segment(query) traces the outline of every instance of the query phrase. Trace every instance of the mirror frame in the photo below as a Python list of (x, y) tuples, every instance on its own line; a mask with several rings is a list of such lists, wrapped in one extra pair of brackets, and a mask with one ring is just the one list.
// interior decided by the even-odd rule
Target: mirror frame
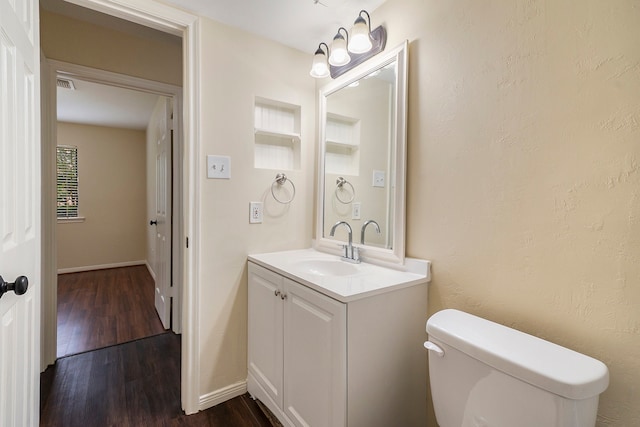
[(404, 41), (401, 45), (370, 59), (322, 87), (319, 91), (318, 108), (318, 163), (316, 231), (315, 249), (321, 251), (338, 255), (342, 254), (341, 245), (338, 241), (325, 238), (324, 234), (325, 156), (326, 98), (331, 94), (366, 76), (372, 72), (393, 62), (397, 63), (396, 82), (395, 152), (395, 173), (388, 182), (395, 182), (395, 189), (391, 203), (394, 214), (392, 248), (389, 249), (353, 243), (361, 249), (360, 255), (363, 261), (377, 263), (404, 264), (405, 254), (406, 158), (408, 101), (408, 41)]

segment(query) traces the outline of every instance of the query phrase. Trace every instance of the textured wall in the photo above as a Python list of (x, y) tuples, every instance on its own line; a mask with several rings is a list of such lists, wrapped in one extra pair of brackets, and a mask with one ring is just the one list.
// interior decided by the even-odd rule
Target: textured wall
[(461, 1), (389, 0), (372, 14), (373, 25), (386, 24), (392, 47), (407, 38), (410, 42), (407, 255), (433, 260), (433, 281), (430, 287), (430, 313), (452, 306), (529, 332), (602, 360), (610, 368), (611, 384), (600, 400), (598, 426), (640, 426), (640, 131), (640, 3), (634, 0), (604, 1)]

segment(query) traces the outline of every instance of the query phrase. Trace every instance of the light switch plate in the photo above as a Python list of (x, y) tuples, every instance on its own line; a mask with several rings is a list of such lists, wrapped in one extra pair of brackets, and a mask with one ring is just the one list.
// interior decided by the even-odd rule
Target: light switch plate
[(215, 179), (230, 179), (230, 156), (207, 155), (207, 177)]
[(372, 186), (375, 187), (385, 187), (385, 171), (375, 170), (373, 172), (373, 179)]

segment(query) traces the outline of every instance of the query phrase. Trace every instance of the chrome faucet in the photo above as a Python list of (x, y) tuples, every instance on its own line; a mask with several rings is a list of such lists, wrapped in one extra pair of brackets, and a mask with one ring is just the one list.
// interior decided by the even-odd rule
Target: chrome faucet
[(377, 234), (381, 234), (381, 230), (379, 224), (374, 220), (368, 220), (362, 225), (361, 232), (361, 236), (360, 243), (364, 245), (365, 243), (365, 231), (367, 227), (369, 224), (373, 224), (375, 227)]
[(343, 221), (337, 221), (332, 227), (330, 231), (330, 236), (333, 237), (338, 226), (343, 225), (347, 228), (348, 232), (348, 245), (342, 245), (344, 252), (342, 258), (347, 261), (354, 263), (359, 263), (360, 261), (359, 252), (358, 248), (353, 246), (352, 241), (352, 228), (347, 222)]

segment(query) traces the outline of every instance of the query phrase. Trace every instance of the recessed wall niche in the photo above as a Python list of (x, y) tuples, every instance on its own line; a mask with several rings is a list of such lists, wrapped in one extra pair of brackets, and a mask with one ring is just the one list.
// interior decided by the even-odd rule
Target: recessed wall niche
[(327, 113), (326, 125), (325, 148), (325, 173), (339, 174), (355, 176), (359, 176), (359, 157), (360, 135), (360, 121), (356, 119), (335, 114)]
[(300, 106), (260, 97), (255, 97), (255, 110), (254, 127), (255, 133), (254, 164), (256, 168), (266, 169), (289, 170), (300, 169), (301, 159), (301, 138), (300, 134), (301, 112)]

